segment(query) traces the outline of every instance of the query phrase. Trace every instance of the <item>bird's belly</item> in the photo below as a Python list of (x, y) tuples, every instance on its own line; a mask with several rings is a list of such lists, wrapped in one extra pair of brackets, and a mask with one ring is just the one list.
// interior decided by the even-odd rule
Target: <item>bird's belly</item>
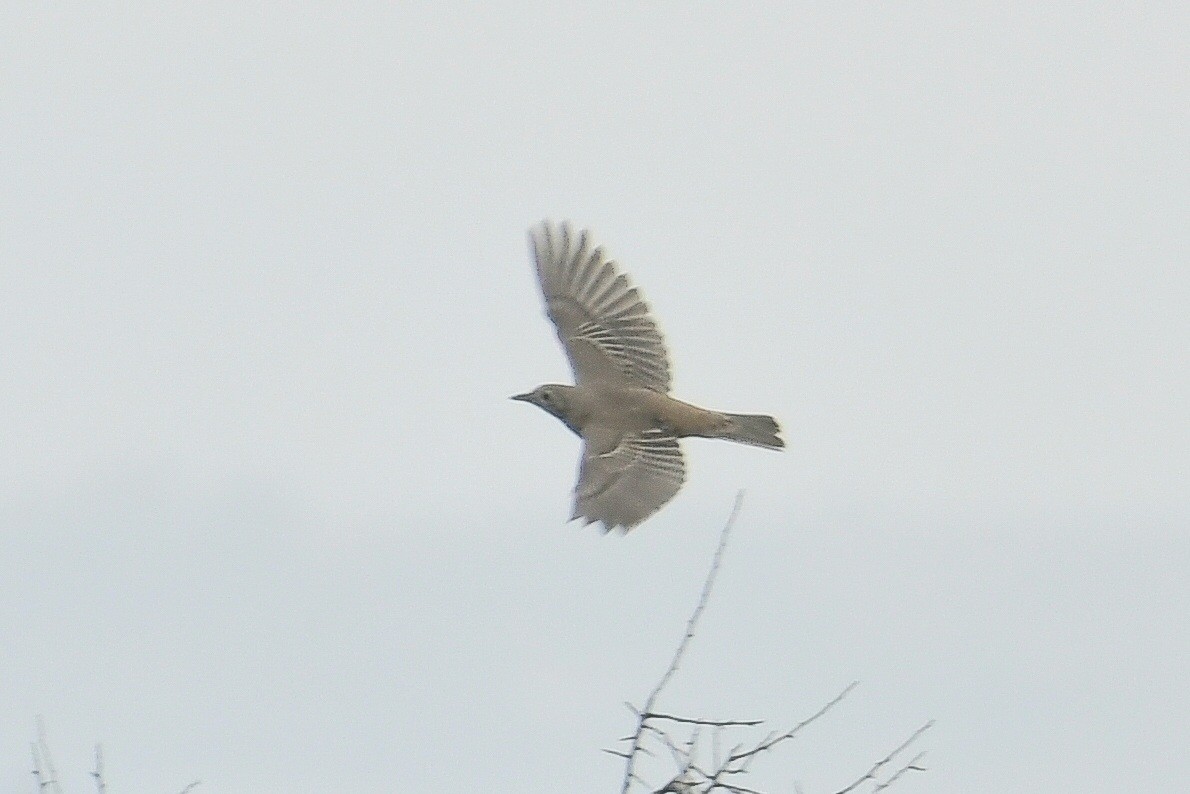
[(626, 434), (642, 431), (659, 425), (652, 399), (660, 395), (648, 389), (635, 387), (603, 388), (591, 400), (588, 421), (599, 425), (614, 427)]

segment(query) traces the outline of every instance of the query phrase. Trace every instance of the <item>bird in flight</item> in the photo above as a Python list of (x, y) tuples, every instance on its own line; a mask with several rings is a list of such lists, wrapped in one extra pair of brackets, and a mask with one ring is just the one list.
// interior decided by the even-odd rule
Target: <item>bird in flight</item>
[(777, 421), (769, 415), (735, 414), (704, 409), (669, 396), (671, 377), (667, 351), (660, 332), (640, 294), (599, 246), (593, 246), (589, 232), (545, 221), (530, 230), (530, 243), (549, 318), (554, 324), (574, 373), (575, 385), (547, 384), (511, 398), (531, 403), (558, 418), (584, 441), (571, 520), (602, 523), (605, 533), (621, 526), (627, 531), (644, 521), (676, 495), (685, 480), (685, 466), (677, 439), (692, 436), (723, 439), (776, 450), (784, 447)]

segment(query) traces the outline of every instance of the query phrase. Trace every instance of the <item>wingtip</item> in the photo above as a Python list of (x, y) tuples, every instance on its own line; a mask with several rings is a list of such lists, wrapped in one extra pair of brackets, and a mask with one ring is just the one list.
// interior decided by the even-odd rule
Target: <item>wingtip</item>
[(597, 518), (587, 515), (581, 513), (576, 509), (567, 522), (581, 521), (584, 528), (593, 524), (597, 524), (602, 535), (618, 534), (625, 535), (641, 522), (634, 524), (629, 524), (616, 520), (612, 520), (604, 518)]

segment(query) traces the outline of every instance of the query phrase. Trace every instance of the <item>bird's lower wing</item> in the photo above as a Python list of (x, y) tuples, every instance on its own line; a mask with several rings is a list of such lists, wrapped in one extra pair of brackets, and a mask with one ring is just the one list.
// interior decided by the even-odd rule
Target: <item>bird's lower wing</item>
[(616, 447), (603, 454), (592, 453), (590, 445), (585, 445), (576, 489), (573, 519), (583, 519), (585, 523), (602, 522), (606, 532), (621, 526), (628, 530), (645, 520), (676, 495), (685, 480), (684, 464), (677, 438), (660, 430), (654, 429), (624, 437)]

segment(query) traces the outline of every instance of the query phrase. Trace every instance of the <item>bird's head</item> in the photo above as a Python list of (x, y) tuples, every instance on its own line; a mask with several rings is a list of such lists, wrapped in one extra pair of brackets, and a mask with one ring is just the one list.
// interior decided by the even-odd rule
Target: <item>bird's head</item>
[(557, 384), (545, 384), (529, 392), (512, 396), (511, 399), (531, 403), (561, 420), (574, 432), (579, 432), (573, 423), (573, 419), (570, 412), (569, 393), (574, 387)]

